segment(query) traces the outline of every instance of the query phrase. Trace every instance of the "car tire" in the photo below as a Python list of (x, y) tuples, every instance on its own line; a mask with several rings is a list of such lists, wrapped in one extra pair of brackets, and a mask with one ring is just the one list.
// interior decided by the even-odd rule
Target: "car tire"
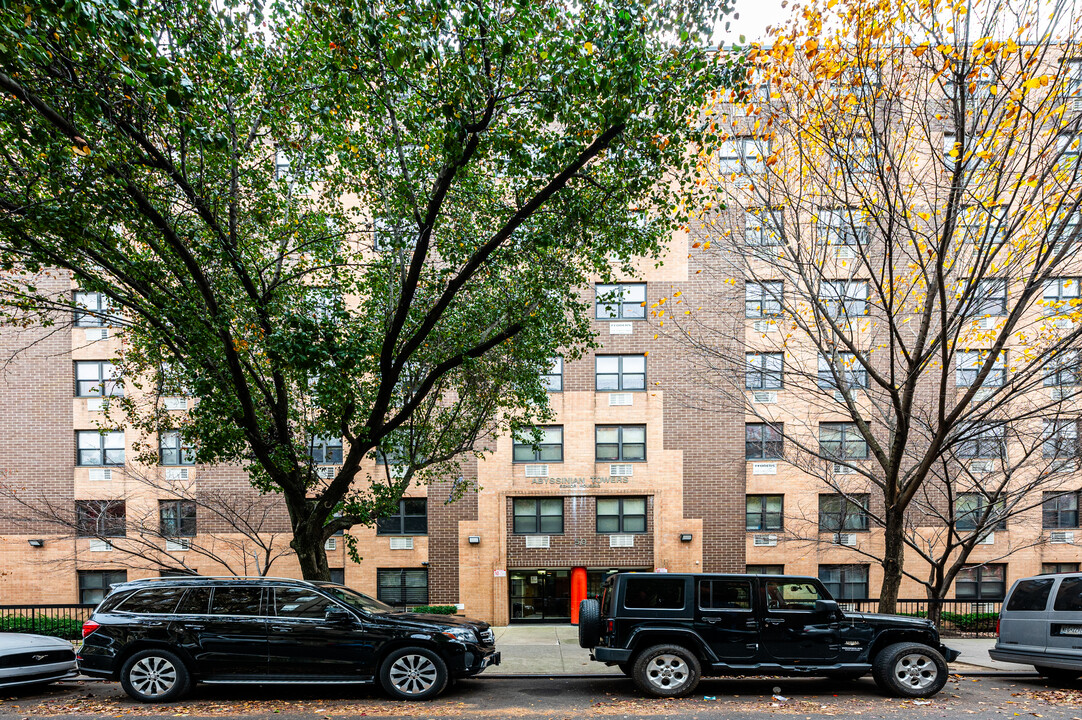
[(580, 602), (578, 631), (579, 643), (580, 647), (589, 649), (597, 646), (601, 635), (601, 622), (599, 602), (595, 599), (585, 599)]
[(1076, 680), (1082, 675), (1079, 671), (1059, 668), (1055, 668), (1044, 666), (1034, 666), (1034, 669), (1042, 676), (1051, 681), (1058, 682), (1068, 682)]
[(392, 698), (402, 700), (425, 700), (433, 698), (445, 689), (449, 680), (446, 664), (436, 652), (422, 647), (405, 647), (390, 653), (381, 664), (380, 681), (383, 688)]
[(693, 693), (701, 678), (701, 667), (696, 655), (685, 647), (678, 645), (663, 644), (650, 647), (638, 654), (633, 665), (631, 676), (637, 687), (645, 693), (658, 697), (683, 697)]
[(924, 698), (933, 696), (945, 686), (948, 678), (947, 664), (941, 653), (927, 645), (909, 642), (892, 644), (882, 649), (875, 657), (873, 663), (873, 675), (877, 685), (884, 694), (897, 697)]
[(149, 649), (135, 653), (126, 660), (121, 668), (120, 679), (124, 691), (135, 700), (146, 703), (171, 702), (178, 700), (187, 693), (191, 685), (191, 676), (184, 662), (175, 654), (169, 651), (160, 649)]

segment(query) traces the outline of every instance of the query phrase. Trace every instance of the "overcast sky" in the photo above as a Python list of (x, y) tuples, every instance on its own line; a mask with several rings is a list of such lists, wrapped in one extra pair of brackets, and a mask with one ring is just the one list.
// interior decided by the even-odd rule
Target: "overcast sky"
[(777, 25), (792, 12), (794, 1), (790, 0), (784, 9), (781, 5), (782, 0), (735, 0), (735, 12), (740, 17), (729, 17), (729, 30), (721, 33), (721, 40), (727, 44), (736, 43), (740, 35), (744, 35), (747, 41), (761, 40), (765, 39), (765, 30), (768, 25)]

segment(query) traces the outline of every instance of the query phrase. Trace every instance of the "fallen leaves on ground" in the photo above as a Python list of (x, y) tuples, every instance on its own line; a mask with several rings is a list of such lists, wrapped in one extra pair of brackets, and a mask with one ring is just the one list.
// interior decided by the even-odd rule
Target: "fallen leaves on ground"
[(1014, 692), (1011, 696), (1044, 703), (1050, 705), (1068, 705), (1082, 707), (1082, 690), (1078, 689), (1027, 689), (1019, 692)]

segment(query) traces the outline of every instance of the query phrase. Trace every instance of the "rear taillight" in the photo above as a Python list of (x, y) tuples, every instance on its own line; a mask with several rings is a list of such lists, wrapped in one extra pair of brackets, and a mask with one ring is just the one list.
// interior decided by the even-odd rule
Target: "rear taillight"
[(606, 634), (610, 634), (614, 632), (614, 619), (610, 618), (606, 622)]
[(995, 630), (997, 638), (999, 637), (1000, 633), (1000, 619), (997, 615), (996, 626), (996, 630)]
[(82, 626), (82, 637), (85, 639), (99, 628), (100, 624), (92, 620), (86, 620)]

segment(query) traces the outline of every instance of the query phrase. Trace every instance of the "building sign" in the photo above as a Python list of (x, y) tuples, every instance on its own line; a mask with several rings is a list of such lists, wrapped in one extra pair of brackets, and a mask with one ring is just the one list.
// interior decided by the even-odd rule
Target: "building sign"
[(495, 569), (494, 572), (494, 577), (505, 577), (506, 575), (506, 570), (504, 569)]
[(564, 488), (598, 488), (606, 484), (628, 484), (631, 478), (624, 476), (583, 476), (581, 477), (549, 477), (527, 478), (531, 484), (542, 485), (554, 485)]

